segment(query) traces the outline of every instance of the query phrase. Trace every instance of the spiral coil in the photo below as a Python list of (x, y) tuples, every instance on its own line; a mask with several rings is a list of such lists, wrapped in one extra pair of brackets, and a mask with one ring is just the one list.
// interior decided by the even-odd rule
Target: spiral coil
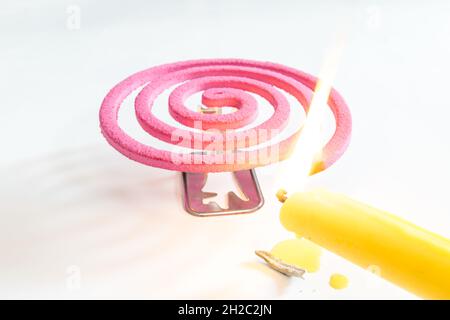
[[(245, 150), (275, 138), (270, 134), (258, 134), (256, 139), (252, 139), (254, 132), (277, 132), (285, 126), (289, 120), (290, 106), (282, 90), (293, 96), (307, 111), (317, 79), (309, 74), (282, 65), (266, 62), (232, 59), (211, 59), (179, 62), (155, 67), (139, 72), (127, 78), (115, 86), (104, 99), (100, 111), (100, 124), (103, 135), (112, 146), (129, 158), (144, 164), (171, 170), (191, 172), (207, 172), (234, 171), (252, 168), (288, 158), (300, 132), (300, 128), (288, 137), (277, 143), (277, 157), (261, 160), (258, 155), (274, 145), (268, 145), (252, 150)], [(347, 105), (337, 91), (333, 89), (330, 94), (329, 105), (335, 118), (336, 126), (333, 136), (323, 149), (321, 163), (321, 170), (331, 165), (342, 155), (348, 144), (351, 131), (351, 118)], [(162, 141), (189, 149), (187, 153), (175, 152), (158, 149), (140, 142), (129, 136), (118, 124), (118, 114), (120, 106), (126, 97), (138, 88), (142, 88), (135, 100), (135, 111), (138, 122), (146, 132)], [(181, 124), (188, 127), (201, 130), (188, 130), (171, 126), (155, 116), (151, 111), (157, 95), (178, 84), (179, 84), (169, 95), (168, 106), (170, 115)], [(202, 103), (207, 107), (234, 107), (237, 111), (227, 114), (210, 114), (193, 111), (184, 105), (187, 98), (198, 92), (202, 92)], [(253, 128), (238, 130), (253, 122), (257, 116), (258, 104), (253, 94), (261, 97), (268, 101), (274, 110), (270, 118)]]

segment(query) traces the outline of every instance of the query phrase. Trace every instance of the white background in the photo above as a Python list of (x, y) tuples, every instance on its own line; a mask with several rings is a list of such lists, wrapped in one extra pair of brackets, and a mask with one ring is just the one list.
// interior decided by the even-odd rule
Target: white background
[[(302, 280), (290, 280), (269, 269), (254, 256), (254, 249), (269, 249), (277, 242), (291, 237), (278, 222), (279, 204), (273, 196), (276, 186), (272, 183), (279, 169), (276, 165), (257, 170), (267, 204), (256, 213), (247, 216), (206, 219), (195, 218), (184, 212), (181, 205), (179, 174), (137, 164), (125, 158), (105, 142), (98, 127), (98, 109), (105, 94), (113, 85), (134, 72), (163, 63), (196, 58), (236, 57), (277, 62), (317, 74), (340, 20), (349, 20), (351, 30), (335, 82), (351, 109), (354, 122), (352, 142), (346, 154), (330, 169), (311, 178), (309, 186), (319, 186), (340, 192), (397, 214), (446, 237), (450, 237), (450, 211), (448, 184), (450, 180), (449, 110), (448, 93), (450, 66), (450, 3), (445, 1), (337, 1), (133, 1), (2, 1), (0, 13), (0, 134), (1, 138), (0, 181), (0, 298), (314, 298), (415, 298), (410, 294), (324, 251), (321, 271)], [(327, 285), (329, 274), (340, 271), (350, 278), (350, 288), (336, 292)], [(214, 183), (223, 185), (223, 175)]]

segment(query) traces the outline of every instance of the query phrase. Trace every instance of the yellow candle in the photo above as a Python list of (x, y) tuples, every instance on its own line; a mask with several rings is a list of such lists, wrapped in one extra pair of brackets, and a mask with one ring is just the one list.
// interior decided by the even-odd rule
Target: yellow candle
[(421, 297), (431, 299), (450, 299), (450, 240), (428, 231), (391, 214), (371, 207), (353, 200), (345, 196), (331, 193), (323, 190), (314, 190), (307, 192), (294, 194), (288, 197), (282, 205), (280, 219), (285, 228), (316, 243), (333, 252), (364, 268), (376, 266), (380, 272), (380, 276)]

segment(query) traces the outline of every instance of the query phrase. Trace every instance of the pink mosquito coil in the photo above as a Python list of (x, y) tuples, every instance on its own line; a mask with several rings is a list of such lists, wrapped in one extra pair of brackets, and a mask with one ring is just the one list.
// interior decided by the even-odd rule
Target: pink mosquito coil
[[(273, 145), (257, 146), (275, 137), (268, 135), (249, 140), (250, 130), (272, 132), (280, 131), (289, 121), (290, 106), (285, 96), (286, 92), (293, 96), (302, 106), (307, 114), (317, 78), (301, 71), (274, 63), (235, 59), (209, 59), (179, 62), (153, 67), (130, 76), (111, 89), (104, 99), (100, 111), (100, 124), (103, 135), (112, 146), (128, 158), (146, 165), (183, 172), (213, 172), (245, 170), (286, 159), (289, 155), (301, 131), (300, 126), (293, 134), (277, 143), (278, 156), (264, 161), (250, 161), (258, 158), (258, 153), (264, 152)], [(330, 166), (341, 156), (347, 147), (351, 132), (351, 118), (348, 107), (338, 92), (332, 89), (328, 104), (335, 118), (335, 132), (323, 149), (320, 168), (315, 171), (320, 171)], [(135, 100), (135, 111), (138, 122), (147, 133), (165, 142), (190, 149), (184, 153), (158, 149), (140, 142), (127, 135), (118, 125), (118, 117), (119, 109), (124, 99), (137, 89), (141, 89)], [(203, 131), (172, 127), (155, 116), (152, 111), (155, 100), (161, 93), (179, 84), (170, 94), (168, 101), (168, 108), (171, 116), (183, 126), (198, 129), (196, 125), (200, 123)], [(196, 112), (186, 107), (185, 102), (191, 95), (202, 91), (202, 104), (207, 108), (235, 107), (236, 112), (225, 114)], [(274, 111), (270, 118), (251, 129), (241, 128), (250, 124), (255, 120), (258, 112), (258, 104), (253, 95), (259, 96), (269, 102)], [(218, 157), (223, 157), (224, 153), (208, 152), (210, 144), (219, 145), (227, 155), (226, 161), (218, 161)]]

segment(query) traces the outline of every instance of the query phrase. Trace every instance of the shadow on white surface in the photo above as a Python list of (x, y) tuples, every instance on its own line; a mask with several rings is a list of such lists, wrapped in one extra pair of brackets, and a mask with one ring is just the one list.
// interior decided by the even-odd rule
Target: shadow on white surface
[(1, 203), (0, 250), (2, 257), (0, 277), (3, 284), (0, 294), (3, 298), (22, 297), (50, 297), (163, 298), (270, 298), (281, 294), (289, 279), (255, 262), (253, 251), (261, 241), (257, 233), (264, 234), (264, 223), (258, 229), (254, 221), (261, 221), (261, 212), (249, 216), (206, 219), (192, 217), (182, 210), (180, 195), (180, 176), (176, 173), (138, 165), (100, 146), (94, 145), (20, 162), (2, 170), (2, 194), (7, 195)]

